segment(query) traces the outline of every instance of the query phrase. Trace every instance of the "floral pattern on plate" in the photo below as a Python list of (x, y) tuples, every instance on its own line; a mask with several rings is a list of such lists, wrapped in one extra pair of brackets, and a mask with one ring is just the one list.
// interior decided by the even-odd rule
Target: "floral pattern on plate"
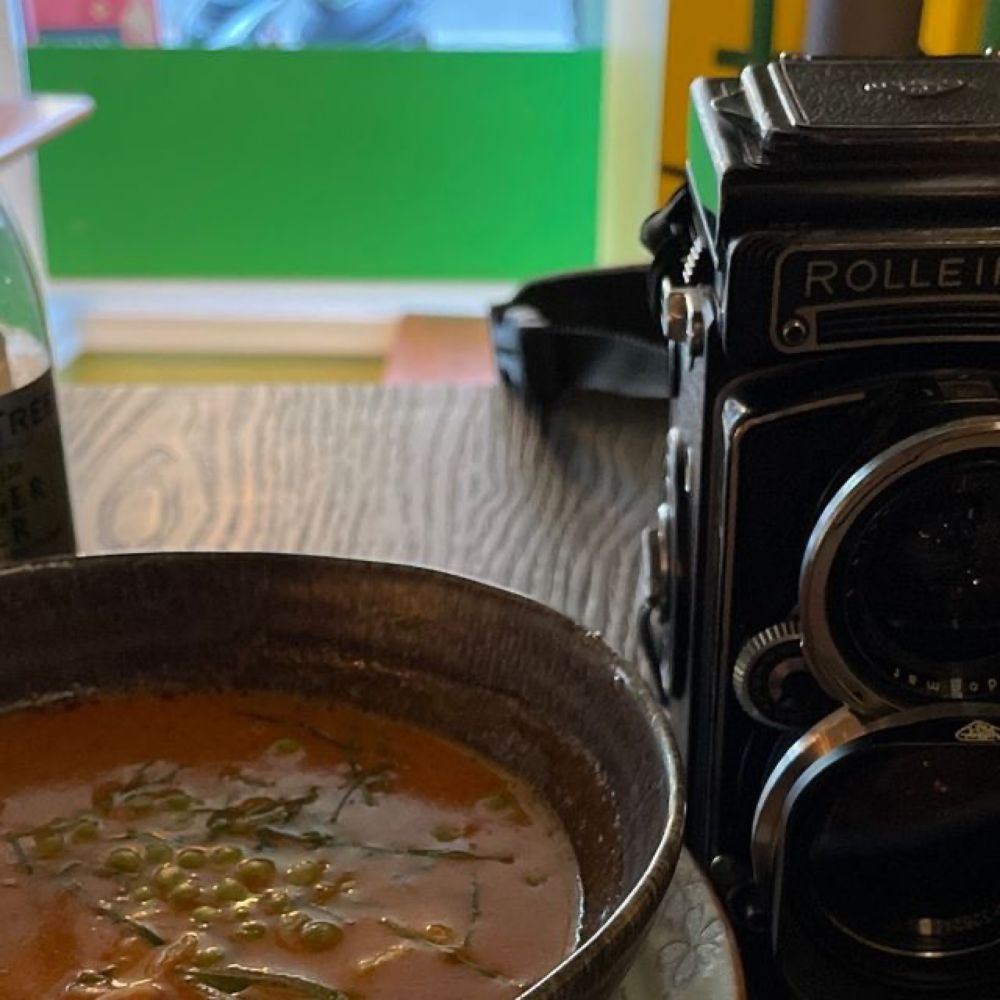
[(636, 962), (614, 1000), (742, 1000), (744, 993), (742, 974), (735, 945), (720, 904), (706, 878), (685, 850), (682, 854), (670, 889)]

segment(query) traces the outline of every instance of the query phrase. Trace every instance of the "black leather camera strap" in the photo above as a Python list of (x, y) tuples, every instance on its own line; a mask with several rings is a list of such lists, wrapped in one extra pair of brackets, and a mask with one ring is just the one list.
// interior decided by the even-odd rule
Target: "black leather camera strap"
[(491, 315), (496, 362), (504, 381), (531, 402), (548, 403), (570, 388), (585, 388), (642, 398), (665, 398), (668, 384), (667, 356), (662, 336), (651, 318), (646, 303), (646, 267), (634, 267), (562, 276), (531, 283), (523, 287), (511, 302), (494, 308)]
[(669, 354), (657, 317), (660, 281), (665, 274), (678, 281), (690, 234), (690, 199), (685, 187), (643, 225), (643, 240), (654, 253), (652, 265), (594, 270), (541, 279), (524, 285), (511, 301), (492, 309), (490, 318), (497, 364), (503, 380), (524, 398), (535, 403), (548, 403), (570, 388), (592, 389), (635, 398), (668, 398), (670, 385)]

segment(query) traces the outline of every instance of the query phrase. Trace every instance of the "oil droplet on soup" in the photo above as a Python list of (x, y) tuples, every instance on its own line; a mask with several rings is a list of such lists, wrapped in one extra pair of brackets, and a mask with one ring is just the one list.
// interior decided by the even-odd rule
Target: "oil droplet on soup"
[(111, 695), (61, 707), (21, 710), (0, 718), (0, 959), (0, 995), (6, 1000), (202, 1000), (236, 995), (243, 1000), (505, 1000), (515, 996), (557, 964), (576, 945), (581, 899), (578, 869), (570, 843), (555, 814), (531, 789), (482, 757), (429, 731), (336, 704), (323, 706), (276, 694), (207, 693), (178, 695)]

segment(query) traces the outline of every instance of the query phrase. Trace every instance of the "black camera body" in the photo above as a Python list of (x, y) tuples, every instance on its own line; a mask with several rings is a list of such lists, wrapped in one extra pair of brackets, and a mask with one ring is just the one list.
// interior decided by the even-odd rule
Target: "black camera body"
[(1000, 996), (1000, 876), (993, 871), (1000, 841), (1000, 62), (989, 57), (891, 62), (788, 58), (745, 70), (740, 79), (702, 79), (692, 87), (687, 190), (647, 224), (643, 235), (655, 254), (652, 288), (669, 352), (666, 498), (649, 549), (654, 586), (649, 631), (659, 636), (662, 688), (687, 762), (689, 847), (713, 878), (737, 930), (754, 998), (980, 998)]
[(651, 588), (640, 630), (685, 757), (688, 783), (687, 844), (722, 896), (740, 943), (752, 1000), (993, 1000), (1000, 995), (1000, 538), (1000, 59), (989, 57), (895, 61), (788, 58), (746, 69), (739, 79), (701, 79), (692, 85), (686, 186), (642, 228), (653, 265), (542, 279), (492, 313), (496, 359), (505, 380), (535, 402), (549, 402), (569, 385), (670, 399), (664, 501), (646, 543)]

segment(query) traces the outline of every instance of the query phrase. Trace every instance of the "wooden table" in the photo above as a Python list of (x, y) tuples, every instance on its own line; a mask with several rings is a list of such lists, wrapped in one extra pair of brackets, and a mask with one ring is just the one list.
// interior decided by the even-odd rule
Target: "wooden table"
[(88, 553), (129, 549), (259, 549), (356, 556), (419, 563), (477, 577), (530, 594), (598, 631), (618, 650), (636, 659), (635, 611), (640, 598), (640, 538), (660, 499), (666, 412), (662, 404), (581, 395), (541, 421), (499, 388), (402, 386), (264, 387), (68, 388), (62, 392), (62, 409), (80, 549)]

